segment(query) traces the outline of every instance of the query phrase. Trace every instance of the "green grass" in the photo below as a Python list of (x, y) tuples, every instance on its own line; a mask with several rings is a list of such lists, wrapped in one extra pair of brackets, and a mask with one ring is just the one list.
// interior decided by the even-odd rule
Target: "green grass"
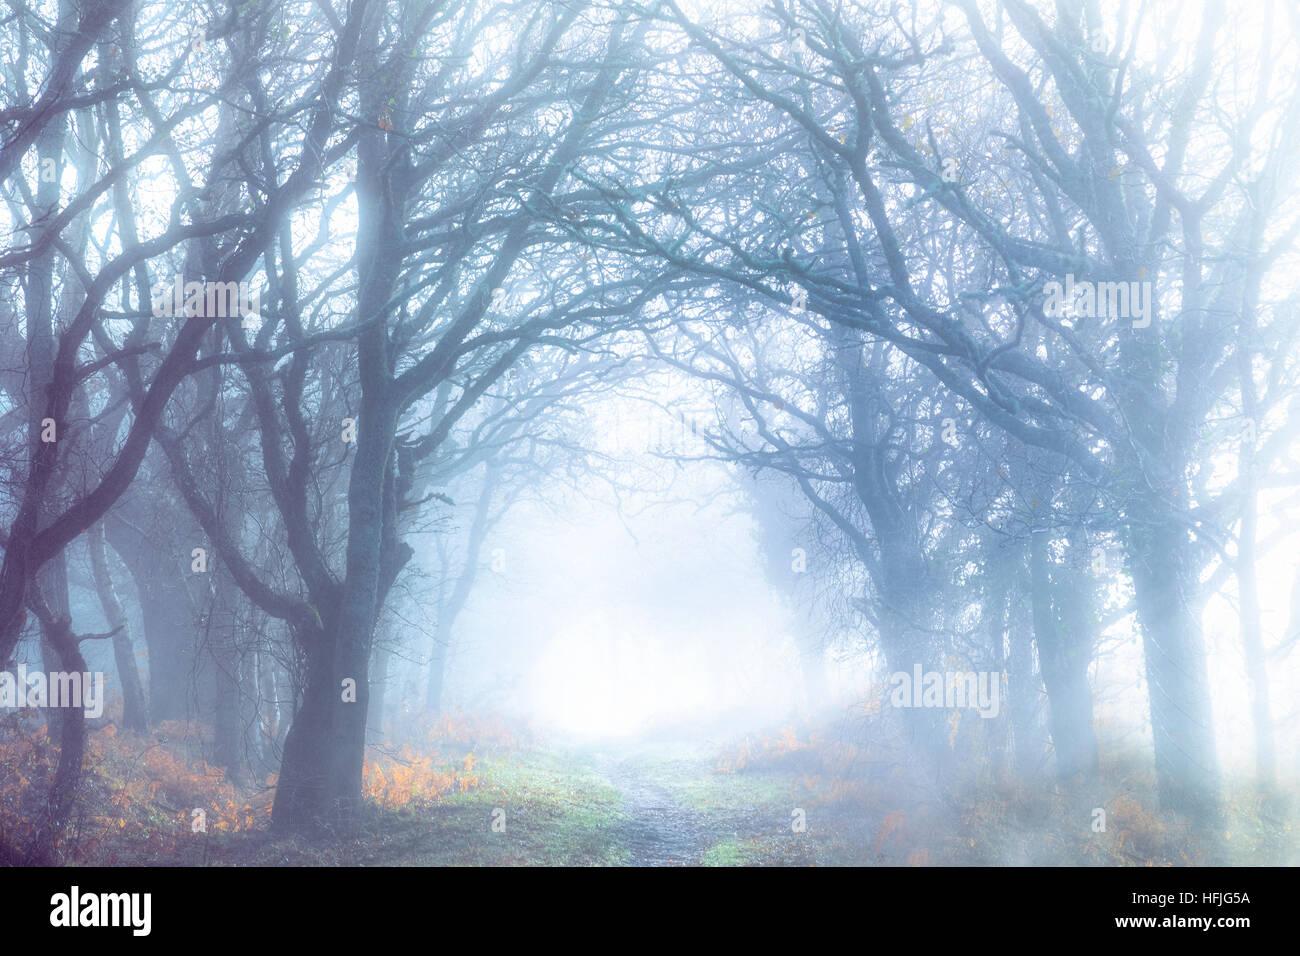
[(736, 814), (766, 810), (790, 812), (792, 798), (796, 791), (790, 777), (747, 772), (743, 773), (723, 773), (715, 770), (713, 761), (700, 758), (659, 759), (643, 757), (636, 760), (636, 767), (643, 776), (668, 790), (680, 804), (707, 815), (728, 819)]
[[(419, 845), (417, 862), (426, 865), (616, 865), (626, 859), (626, 851), (617, 844), (618, 826), (623, 822), (620, 793), (600, 779), (590, 767), (568, 755), (533, 751), (482, 767), (483, 784), (477, 790), (447, 797), (427, 813), (428, 832)], [(503, 810), (504, 832), (493, 832), (494, 811)]]
[(792, 806), (795, 792), (789, 781), (755, 774), (727, 774), (710, 771), (702, 775), (684, 779), (667, 787), (685, 805), (702, 812), (727, 816), (763, 809), (782, 812), (788, 817)]
[(702, 866), (717, 867), (740, 866), (748, 864), (752, 861), (753, 855), (748, 848), (746, 841), (734, 840), (727, 840), (706, 851), (701, 860)]
[[(299, 838), (273, 841), (261, 834), (214, 839), (205, 860), (192, 862), (280, 865), (401, 866), (617, 865), (626, 861), (628, 853), (619, 843), (618, 832), (624, 820), (620, 792), (604, 783), (586, 761), (574, 755), (541, 751), (523, 751), (477, 765), (480, 787), (465, 793), (446, 794), (432, 805), (398, 811), (373, 810), (355, 838), (342, 845), (323, 845)], [(504, 831), (492, 829), (496, 810), (504, 811)]]

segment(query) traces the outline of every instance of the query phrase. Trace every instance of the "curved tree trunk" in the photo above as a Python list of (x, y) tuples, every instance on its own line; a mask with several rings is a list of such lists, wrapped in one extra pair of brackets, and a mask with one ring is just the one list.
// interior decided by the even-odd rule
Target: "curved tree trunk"
[[(86, 730), (84, 709), (77, 707), (61, 707), (59, 760), (43, 817), (38, 826), (31, 851), (26, 862), (30, 865), (54, 865), (57, 861), (59, 844), (75, 803), (82, 780)], [(64, 672), (86, 674), (88, 668), (66, 617), (55, 617), (51, 623), (42, 623), (41, 630), (46, 642), (54, 651)]]
[(347, 833), (355, 826), (362, 803), (366, 716), (369, 699), (367, 668), (359, 642), (340, 642), (337, 628), (317, 630), (302, 642), (307, 654), (308, 669), (302, 701), (286, 737), (282, 765), (272, 813), (272, 827), (279, 832), (297, 831), (331, 835)]
[(114, 631), (112, 642), (116, 667), (123, 694), (124, 708), (124, 725), (127, 730), (142, 731), (148, 728), (148, 712), (143, 687), (135, 659), (127, 615), (122, 605), (109, 569), (103, 525), (101, 521), (90, 528), (87, 534), (92, 570), (98, 596), (110, 629)]

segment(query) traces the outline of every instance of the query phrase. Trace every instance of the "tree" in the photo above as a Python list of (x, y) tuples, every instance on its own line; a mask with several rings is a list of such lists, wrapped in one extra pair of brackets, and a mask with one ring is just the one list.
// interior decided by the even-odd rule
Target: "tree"
[[(1295, 126), (1265, 109), (1276, 63), (1265, 48), (1256, 87), (1239, 90), (1255, 104), (1237, 128), (1223, 128), (1201, 104), (1229, 93), (1234, 79), (1214, 64), (1233, 61), (1220, 38), (1221, 7), (1205, 8), (1186, 72), (1134, 64), (1139, 38), (1174, 33), (1150, 17), (1129, 29), (1123, 50), (1089, 6), (1067, 5), (1051, 24), (1026, 2), (1004, 4), (991, 27), (975, 3), (959, 4), (964, 24), (937, 12), (904, 20), (881, 8), (836, 11), (817, 3), (777, 3), (762, 35), (741, 25), (697, 24), (671, 2), (662, 17), (716, 64), (719, 102), (741, 95), (754, 107), (711, 119), (715, 134), (697, 148), (655, 232), (610, 213), (631, 241), (678, 266), (759, 291), (775, 302), (793, 302), (796, 289), (815, 313), (891, 345), (999, 431), (1053, 456), (1070, 478), (1095, 484), (1120, 532), (1137, 595), (1162, 805), (1213, 825), (1219, 814), (1206, 666), (1196, 611), (1199, 571), (1223, 540), (1223, 518), (1241, 506), (1240, 482), (1194, 497), (1195, 464), (1214, 454), (1197, 431), (1233, 399), (1243, 303), (1254, 303), (1294, 242), (1296, 220), (1282, 200), (1291, 181)], [(826, 219), (841, 231), (843, 269), (797, 247), (826, 228), (804, 216), (813, 207), (776, 163), (759, 176), (732, 174), (735, 143), (793, 141), (845, 183)], [(1068, 316), (1055, 315), (1053, 282), (1094, 284), (1116, 309), (1085, 307)], [(1285, 364), (1268, 378), (1284, 393), (1294, 388)], [(1292, 434), (1281, 426), (1266, 439), (1276, 452)], [(784, 55), (796, 28), (808, 52)], [(1274, 323), (1273, 338), (1290, 341), (1295, 329)], [(622, 195), (614, 183), (605, 189), (613, 205)], [(657, 238), (677, 229), (672, 246)]]

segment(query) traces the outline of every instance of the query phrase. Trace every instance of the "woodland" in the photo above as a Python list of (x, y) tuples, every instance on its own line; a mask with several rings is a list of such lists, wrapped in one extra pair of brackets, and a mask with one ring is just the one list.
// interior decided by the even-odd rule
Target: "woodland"
[(113, 863), (1164, 865), (1295, 863), (1300, 669), (1300, 282), (1300, 7), (1288, 2), (1115, 0), (9, 0), (0, 14), (0, 861), (11, 865)]

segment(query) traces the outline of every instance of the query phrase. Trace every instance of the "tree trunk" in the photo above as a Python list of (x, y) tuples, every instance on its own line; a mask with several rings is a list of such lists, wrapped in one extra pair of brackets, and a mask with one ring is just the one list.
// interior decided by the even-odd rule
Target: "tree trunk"
[(454, 561), (452, 551), (445, 540), (439, 543), (439, 574), (435, 600), (435, 630), (426, 697), (427, 708), (434, 713), (440, 712), (446, 667), (455, 621), (464, 608), (477, 578), (482, 547), (491, 524), (491, 505), (501, 480), (502, 468), (497, 462), (488, 462), (467, 535), (464, 564), (449, 590), (448, 583)]
[[(67, 578), (66, 555), (61, 551), (37, 572), (38, 592), (59, 621), (70, 621), (70, 605)], [(47, 676), (63, 668), (60, 653), (50, 639), (50, 629), (43, 624), (37, 631), (41, 635), (39, 646), (43, 670)], [(48, 706), (42, 709), (51, 738), (62, 736), (62, 726), (65, 714), (63, 708)]]
[[(881, 542), (881, 574), (876, 586), (881, 599), (880, 643), (891, 672), (913, 675), (915, 665), (920, 664), (923, 673), (932, 670), (934, 649), (930, 628), (931, 602), (925, 558), (908, 547), (898, 547), (894, 538), (877, 527), (878, 538)], [(953, 762), (945, 733), (947, 713), (943, 709), (910, 706), (902, 709), (901, 717), (912, 753), (917, 757), (917, 763), (938, 787), (949, 778)]]
[(189, 714), (189, 696), (195, 671), (194, 620), (181, 569), (189, 574), (188, 549), (181, 553), (180, 545), (161, 547), (138, 536), (121, 524), (110, 519), (105, 527), (108, 539), (123, 561), (134, 582), (140, 607), (145, 640), (148, 651), (150, 723), (156, 725), (165, 720), (186, 720)]
[(377, 640), (367, 716), (367, 726), (372, 740), (383, 740), (385, 736), (385, 712), (390, 665), (391, 653), (386, 644)]
[[(59, 722), (59, 760), (44, 815), (37, 828), (32, 850), (26, 862), (35, 865), (52, 865), (56, 863), (59, 844), (75, 803), (82, 779), (85, 744), (85, 715), (82, 707), (66, 707)], [(71, 631), (71, 622), (65, 617), (56, 617), (51, 625), (42, 624), (42, 634), (57, 656), (62, 671), (85, 674), (89, 669)]]
[(433, 714), (441, 713), (446, 659), (448, 650), (445, 630), (441, 617), (436, 624), (430, 660), (426, 696), (426, 709)]
[(325, 835), (344, 835), (354, 828), (362, 802), (365, 726), (369, 692), (365, 663), (357, 641), (341, 641), (336, 627), (315, 631), (302, 643), (307, 652), (308, 670), (302, 701), (289, 729), (272, 814), (272, 826), (277, 832), (302, 831)]
[(93, 575), (99, 600), (110, 629), (115, 631), (112, 641), (116, 667), (124, 702), (124, 728), (134, 731), (142, 731), (148, 728), (148, 713), (143, 687), (136, 664), (127, 615), (121, 603), (109, 567), (103, 525), (101, 521), (88, 530), (87, 537)]
[(280, 756), (283, 752), (287, 723), (283, 718), (281, 669), (279, 662), (267, 648), (260, 648), (255, 656), (256, 684), (254, 700), (258, 708), (258, 752), (260, 756), (259, 777), (273, 769), (278, 772)]
[(1023, 778), (1037, 776), (1042, 763), (1042, 742), (1038, 719), (1038, 706), (1041, 684), (1033, 662), (1033, 642), (1030, 615), (1026, 613), (1023, 597), (1016, 588), (1008, 613), (1009, 654), (1008, 659), (1008, 691), (1013, 739), (1014, 758), (1017, 775)]
[(1186, 530), (1173, 519), (1154, 519), (1149, 523), (1133, 522), (1129, 535), (1129, 550), (1139, 619), (1144, 635), (1143, 644), (1160, 808), (1185, 814), (1203, 827), (1219, 827), (1218, 778), (1207, 671), (1199, 618), (1193, 602), (1197, 584)]
[[(1008, 600), (1016, 562), (1011, 543), (993, 534), (984, 540), (985, 576), (983, 608), (990, 658), (998, 680), (1003, 681), (1007, 672), (1006, 643), (1008, 627)], [(1011, 722), (1009, 718), (994, 721), (989, 736), (990, 746), (994, 753), (991, 761), (1001, 772), (1008, 768), (1010, 753), (1008, 744)]]
[(1243, 515), (1239, 537), (1236, 570), (1239, 594), (1239, 624), (1247, 675), (1251, 685), (1251, 708), (1255, 741), (1257, 783), (1261, 793), (1266, 799), (1272, 797), (1275, 781), (1275, 756), (1266, 653), (1263, 640), (1256, 563), (1257, 529), (1257, 493), (1255, 488), (1253, 454), (1243, 456), (1246, 488), (1242, 503)]
[[(366, 718), (369, 704), (369, 660), (377, 614), (395, 578), (412, 551), (391, 536), (396, 508), (391, 452), (396, 419), (387, 407), (367, 408), (364, 402), (349, 490), (349, 523), (347, 573), (335, 606), (318, 609), (323, 627), (298, 636), (309, 660), (302, 705), (290, 729), (272, 816), (274, 829), (348, 833), (357, 822), (362, 805)], [(381, 436), (381, 450), (374, 447), (373, 435)]]
[(307, 674), (301, 703), (294, 715), (286, 739), (272, 815), (273, 828), (281, 830), (308, 829), (312, 822), (323, 828), (333, 816), (330, 812), (335, 796), (330, 792), (332, 753), (330, 727), (335, 702), (339, 696), (339, 687), (334, 681), (334, 660), (325, 645), (325, 631), (316, 631), (303, 643), (307, 659)]
[(244, 779), (246, 762), (244, 753), (241, 717), (241, 687), (240, 680), (241, 656), (233, 641), (234, 633), (218, 623), (211, 634), (210, 655), (213, 669), (214, 709), (214, 734), (213, 755), (214, 763), (223, 768), (231, 781), (238, 782)]
[[(1054, 600), (1054, 594), (1063, 588), (1053, 583), (1048, 552), (1049, 534), (1045, 531), (1035, 531), (1030, 539), (1031, 605), (1041, 673), (1049, 704), (1049, 719), (1059, 775), (1066, 780), (1080, 773), (1090, 778), (1096, 774), (1098, 762), (1097, 742), (1093, 726), (1092, 695), (1087, 675), (1091, 644), (1082, 614), (1065, 615), (1060, 601)], [(1083, 582), (1075, 581), (1067, 585), (1078, 589)]]

